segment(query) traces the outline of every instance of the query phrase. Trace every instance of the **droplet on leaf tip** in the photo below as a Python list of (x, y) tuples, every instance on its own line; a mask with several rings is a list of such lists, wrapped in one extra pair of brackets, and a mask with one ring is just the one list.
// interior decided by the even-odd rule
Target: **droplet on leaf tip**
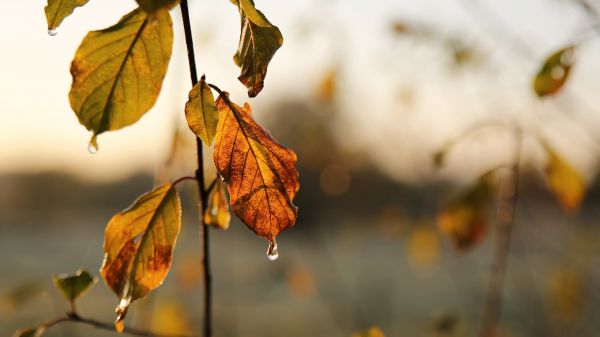
[(115, 322), (115, 329), (118, 333), (122, 333), (124, 330), (124, 324), (123, 320), (120, 320)]
[(95, 154), (98, 152), (98, 148), (97, 137), (96, 135), (93, 135), (88, 145), (88, 152), (91, 154)]
[(56, 29), (49, 29), (48, 31), (48, 35), (51, 36), (56, 36), (58, 34), (58, 30)]
[(270, 242), (269, 245), (267, 253), (267, 257), (269, 261), (276, 261), (279, 256), (277, 243), (274, 243)]

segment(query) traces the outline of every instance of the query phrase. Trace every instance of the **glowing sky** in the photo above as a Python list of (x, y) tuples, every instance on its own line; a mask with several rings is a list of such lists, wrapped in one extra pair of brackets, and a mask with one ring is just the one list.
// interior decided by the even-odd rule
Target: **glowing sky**
[[(541, 103), (533, 97), (530, 88), (531, 77), (545, 55), (573, 40), (589, 22), (584, 13), (570, 1), (527, 0), (488, 0), (486, 7), (469, 5), (469, 0), (361, 0), (313, 1), (257, 0), (256, 5), (283, 31), (285, 43), (270, 66), (265, 89), (253, 102), (256, 111), (278, 95), (291, 94), (297, 97), (308, 97), (319, 77), (336, 60), (344, 70), (341, 78), (342, 104), (346, 113), (340, 124), (339, 137), (342, 143), (365, 152), (384, 171), (401, 180), (419, 180), (429, 171), (431, 154), (447, 139), (476, 120), (514, 116), (526, 125), (552, 137), (556, 144), (577, 167), (590, 173), (597, 160), (600, 111), (597, 102), (600, 51), (597, 39), (589, 41), (579, 49), (577, 66), (564, 97)], [(93, 0), (64, 21), (55, 37), (47, 36), (44, 12), (45, 0), (7, 2), (2, 10), (6, 13), (0, 23), (2, 49), (0, 67), (0, 172), (66, 170), (91, 179), (102, 179), (125, 175), (140, 169), (150, 170), (162, 161), (169, 144), (169, 131), (177, 115), (180, 119), (190, 85), (178, 9), (174, 11), (175, 47), (161, 96), (153, 109), (134, 126), (100, 135), (100, 153), (91, 156), (86, 149), (90, 135), (79, 123), (69, 107), (68, 96), (71, 80), (68, 66), (86, 31), (110, 26), (136, 5), (133, 0)], [(233, 98), (241, 102), (246, 100), (244, 87), (236, 80), (239, 71), (231, 58), (237, 46), (239, 19), (235, 8), (227, 0), (190, 0), (199, 67), (211, 80), (231, 92)], [(445, 34), (460, 36), (481, 46), (488, 63), (484, 70), (450, 70), (443, 49), (412, 39), (399, 39), (390, 33), (389, 24), (397, 18), (428, 25)], [(506, 156), (506, 134), (494, 133), (490, 136), (460, 147), (453, 156), (445, 175), (456, 176), (477, 170), (487, 159)], [(415, 97), (411, 106), (399, 103), (398, 96), (403, 89)], [(518, 44), (524, 44), (536, 55), (524, 56)], [(513, 32), (497, 32), (501, 24), (508, 24)], [(539, 157), (534, 143), (530, 152)]]

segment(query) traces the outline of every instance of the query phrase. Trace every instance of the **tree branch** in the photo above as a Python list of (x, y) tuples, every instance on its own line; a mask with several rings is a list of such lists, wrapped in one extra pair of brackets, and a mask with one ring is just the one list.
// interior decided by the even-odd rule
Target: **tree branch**
[[(47, 321), (40, 324), (39, 327), (46, 329), (61, 323), (69, 322), (83, 324), (91, 326), (95, 328), (112, 331), (116, 333), (114, 324), (106, 322), (102, 322), (94, 319), (86, 318), (82, 317), (75, 313), (68, 313), (67, 315), (53, 319), (54, 320)], [(136, 336), (149, 337), (192, 337), (192, 336), (172, 334), (166, 334), (156, 333), (151, 331), (138, 329), (136, 328), (125, 327), (123, 331), (125, 333)]]
[[(202, 260), (204, 280), (204, 330), (203, 337), (212, 337), (212, 278), (210, 268), (209, 230), (204, 221), (203, 216), (203, 212), (207, 207), (207, 190), (205, 186), (204, 175), (203, 152), (203, 146), (200, 138), (196, 137), (197, 157), (197, 165), (196, 178), (198, 182), (198, 193), (200, 201), (199, 218), (200, 216), (200, 230), (202, 241)], [(196, 85), (198, 81), (190, 19), (189, 10), (187, 0), (182, 0), (180, 6), (182, 16), (190, 71), (190, 75), (192, 86)]]

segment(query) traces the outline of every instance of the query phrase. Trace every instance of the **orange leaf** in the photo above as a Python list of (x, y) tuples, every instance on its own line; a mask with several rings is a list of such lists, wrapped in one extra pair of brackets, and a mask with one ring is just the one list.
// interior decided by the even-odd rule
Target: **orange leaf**
[(277, 143), (268, 132), (256, 123), (251, 117), (251, 109), (247, 102), (243, 108), (238, 106), (230, 101), (227, 93), (222, 93), (216, 101), (220, 114), (215, 140), (214, 161), (218, 171), (228, 185), (230, 203), (235, 214), (252, 230), (258, 235), (264, 237), (274, 244), (276, 236), (283, 230), (293, 225), (297, 217), (297, 208), (292, 202), (299, 188), (298, 173), (295, 167), (297, 160), (296, 154), (291, 150)]
[(215, 185), (208, 195), (208, 204), (204, 212), (204, 223), (224, 230), (228, 229), (230, 221), (230, 212), (225, 190), (225, 184), (221, 179), (217, 178)]
[(101, 270), (101, 274), (107, 284), (120, 298), (120, 302), (116, 310), (117, 316), (116, 326), (118, 330), (123, 327), (122, 323), (131, 302), (143, 297), (162, 283), (170, 269), (173, 250), (179, 231), (181, 223), (181, 213), (180, 200), (177, 192), (172, 184), (166, 184), (156, 189), (143, 195), (131, 206), (126, 210), (114, 216), (107, 225), (104, 244), (105, 255)]

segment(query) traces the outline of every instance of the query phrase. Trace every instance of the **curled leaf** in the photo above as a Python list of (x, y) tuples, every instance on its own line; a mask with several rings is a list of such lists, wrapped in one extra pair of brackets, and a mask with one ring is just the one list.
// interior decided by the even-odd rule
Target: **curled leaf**
[(542, 97), (556, 94), (563, 86), (568, 79), (574, 59), (575, 46), (569, 46), (555, 52), (547, 58), (541, 68), (538, 72), (533, 82), (533, 89), (539, 97)]
[(295, 223), (297, 215), (297, 209), (292, 202), (299, 188), (298, 173), (295, 167), (297, 160), (296, 154), (291, 150), (277, 143), (270, 134), (252, 119), (250, 106), (246, 103), (243, 109), (230, 101), (227, 93), (223, 93), (216, 101), (220, 114), (220, 118), (215, 139), (214, 161), (218, 171), (227, 184), (230, 197), (230, 202), (235, 213), (246, 225), (258, 235), (263, 237), (275, 244), (275, 237), (283, 230), (291, 226)]
[(480, 242), (483, 238), (488, 226), (488, 205), (493, 196), (493, 189), (492, 175), (489, 173), (481, 177), (475, 185), (450, 202), (442, 211), (438, 217), (438, 226), (441, 232), (448, 236), (456, 249), (463, 250), (471, 248)]
[(234, 57), (234, 61), (241, 69), (241, 73), (238, 79), (247, 87), (249, 97), (254, 97), (258, 95), (263, 88), (268, 65), (275, 53), (283, 43), (283, 36), (277, 27), (271, 24), (261, 12), (256, 9), (252, 0), (238, 0), (237, 5), (240, 13), (241, 25), (241, 29), (238, 49)]
[(120, 298), (120, 302), (116, 310), (117, 314), (117, 328), (122, 327), (122, 323), (131, 302), (143, 297), (162, 283), (170, 269), (173, 251), (181, 224), (181, 209), (179, 196), (172, 184), (166, 184), (156, 189), (143, 195), (126, 210), (114, 216), (107, 225), (104, 243), (104, 259), (101, 269), (101, 274), (106, 283)]
[(367, 330), (362, 332), (355, 333), (351, 336), (353, 337), (385, 337), (384, 333), (383, 332), (379, 327), (375, 326), (371, 327)]
[(176, 6), (182, 0), (136, 0), (138, 4), (142, 9), (148, 13), (154, 13), (162, 9), (168, 10)]
[(190, 129), (207, 145), (211, 145), (216, 133), (216, 130), (219, 118), (218, 112), (212, 92), (203, 78), (190, 90), (189, 98), (185, 106), (185, 115)]
[(577, 210), (581, 204), (584, 198), (586, 188), (584, 179), (582, 175), (549, 146), (545, 144), (545, 148), (548, 156), (548, 160), (545, 168), (546, 180), (549, 188), (556, 197), (562, 207), (566, 212), (571, 213)]
[(228, 229), (231, 216), (225, 190), (226, 184), (218, 177), (217, 180), (208, 197), (208, 205), (204, 212), (204, 223), (224, 230)]
[(124, 16), (116, 25), (103, 30), (90, 32), (82, 42), (71, 65), (71, 72), (73, 80), (69, 97), (71, 106), (81, 124), (96, 135), (106, 131), (119, 129), (134, 123), (142, 117), (154, 104), (159, 94), (171, 54), (173, 39), (172, 21), (168, 11), (160, 11), (150, 16), (139, 8)]
[(84, 270), (79, 270), (73, 274), (65, 274), (57, 275), (53, 276), (53, 281), (56, 288), (59, 289), (65, 298), (70, 301), (73, 301), (82, 296), (86, 292), (97, 282), (97, 278), (94, 277), (88, 272)]
[(49, 32), (56, 30), (65, 18), (73, 13), (74, 9), (83, 6), (88, 3), (89, 0), (48, 0), (46, 8), (44, 8)]

